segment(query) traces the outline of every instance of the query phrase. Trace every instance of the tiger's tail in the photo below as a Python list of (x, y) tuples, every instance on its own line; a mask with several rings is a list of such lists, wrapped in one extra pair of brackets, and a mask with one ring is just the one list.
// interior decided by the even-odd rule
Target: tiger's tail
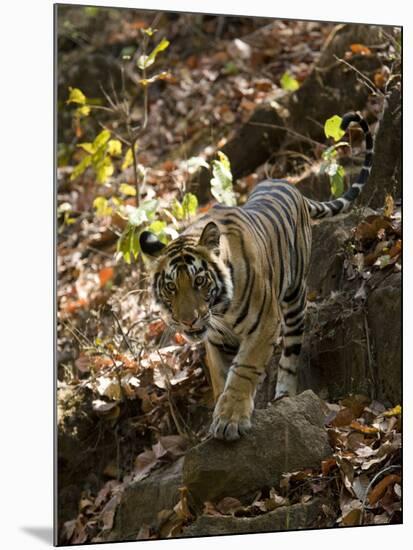
[(321, 202), (305, 198), (309, 209), (310, 215), (312, 219), (317, 219), (331, 217), (341, 213), (346, 212), (354, 201), (360, 194), (368, 179), (371, 170), (373, 158), (373, 138), (368, 125), (364, 118), (358, 113), (351, 112), (344, 115), (341, 124), (341, 129), (345, 132), (352, 122), (358, 123), (364, 133), (366, 146), (365, 156), (363, 165), (357, 179), (346, 192), (339, 198), (331, 201)]

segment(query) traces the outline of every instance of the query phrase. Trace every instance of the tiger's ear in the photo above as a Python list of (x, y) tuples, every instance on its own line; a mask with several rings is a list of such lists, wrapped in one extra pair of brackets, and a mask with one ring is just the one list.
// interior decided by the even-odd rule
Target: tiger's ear
[(153, 259), (157, 258), (162, 252), (166, 245), (159, 240), (154, 234), (148, 231), (144, 231), (140, 234), (139, 239), (140, 247), (143, 253), (149, 257)]
[(219, 255), (220, 234), (220, 230), (215, 222), (209, 222), (204, 228), (200, 237), (199, 243), (198, 244), (205, 247), (209, 249)]

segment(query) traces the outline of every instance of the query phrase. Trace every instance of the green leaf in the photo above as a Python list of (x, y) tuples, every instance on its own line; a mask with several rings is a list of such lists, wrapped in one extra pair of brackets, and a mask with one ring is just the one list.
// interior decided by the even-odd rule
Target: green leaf
[(120, 192), (126, 195), (131, 196), (136, 196), (136, 189), (135, 187), (131, 185), (126, 183), (122, 183), (119, 188)]
[(185, 218), (189, 218), (194, 215), (195, 215), (198, 207), (198, 200), (196, 196), (194, 194), (190, 193), (186, 193), (183, 198), (182, 205), (183, 214)]
[(136, 47), (134, 46), (127, 46), (123, 48), (122, 49), (120, 55), (121, 59), (126, 60), (131, 59), (133, 56), (136, 50)]
[(112, 207), (109, 206), (108, 201), (105, 197), (99, 196), (95, 198), (93, 202), (93, 206), (96, 210), (96, 215), (102, 217), (111, 215), (113, 210)]
[(158, 204), (158, 200), (156, 199), (152, 199), (144, 201), (140, 204), (140, 208), (144, 211), (148, 217), (149, 220), (152, 220), (155, 215)]
[(218, 151), (219, 160), (212, 161), (213, 171), (213, 177), (210, 182), (211, 186), (211, 192), (218, 202), (231, 206), (237, 205), (232, 185), (232, 176), (229, 159), (224, 153)]
[(343, 194), (344, 190), (344, 181), (345, 171), (342, 166), (337, 165), (337, 168), (334, 174), (330, 177), (331, 191), (334, 197), (339, 197)]
[(135, 259), (138, 257), (140, 250), (139, 236), (138, 233), (134, 227), (131, 231), (130, 244), (130, 251), (132, 255), (133, 255)]
[(87, 156), (76, 166), (75, 167), (70, 176), (70, 180), (73, 180), (82, 174), (91, 163), (92, 156)]
[(154, 63), (157, 56), (160, 52), (164, 50), (169, 46), (170, 42), (164, 37), (159, 44), (155, 47), (149, 55), (141, 55), (138, 59), (137, 64), (140, 69), (143, 70), (149, 67)]
[(120, 156), (122, 152), (122, 144), (119, 140), (115, 139), (110, 139), (108, 142), (108, 153), (112, 156)]
[(225, 65), (223, 69), (222, 68), (222, 73), (226, 75), (234, 75), (238, 74), (240, 70), (236, 63), (232, 61), (228, 61)]
[(92, 145), (93, 145), (94, 151), (96, 151), (102, 147), (107, 143), (110, 138), (111, 135), (109, 130), (105, 129), (98, 134), (98, 135), (95, 139)]
[(282, 76), (280, 80), (280, 83), (282, 88), (287, 91), (292, 91), (292, 92), (296, 91), (299, 87), (300, 86), (298, 82), (289, 72), (285, 72)]
[(167, 225), (168, 224), (164, 221), (160, 220), (155, 220), (148, 226), (148, 230), (158, 236), (162, 233)]
[(83, 105), (86, 103), (86, 97), (83, 93), (79, 88), (73, 88), (69, 87), (69, 96), (66, 102), (67, 104), (72, 103)]
[(148, 221), (149, 221), (148, 218), (147, 214), (143, 208), (139, 207), (135, 207), (128, 205), (127, 209), (128, 215), (128, 219), (130, 224), (137, 227)]
[(337, 142), (344, 136), (345, 132), (341, 128), (342, 118), (337, 115), (335, 115), (330, 118), (326, 120), (324, 127), (324, 131), (327, 138), (332, 137)]
[(121, 253), (126, 263), (130, 264), (132, 257), (137, 258), (140, 252), (139, 235), (137, 228), (128, 224), (123, 232), (120, 237), (117, 243), (117, 252)]

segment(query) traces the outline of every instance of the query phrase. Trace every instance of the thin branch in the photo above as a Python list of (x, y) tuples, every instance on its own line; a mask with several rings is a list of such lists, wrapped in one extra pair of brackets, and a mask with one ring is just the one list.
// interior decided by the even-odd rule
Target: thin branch
[(279, 129), (283, 130), (290, 134), (295, 136), (302, 140), (309, 142), (315, 145), (320, 146), (324, 148), (327, 148), (327, 146), (313, 139), (303, 135), (295, 131), (281, 125), (279, 125), (267, 123), (251, 122), (247, 122), (246, 124), (255, 126), (259, 126), (272, 128)]
[(371, 80), (371, 79), (352, 65), (345, 60), (335, 55), (334, 54), (335, 59), (340, 63), (344, 64), (356, 73), (363, 79), (362, 83), (364, 83), (370, 90), (373, 94), (378, 95), (382, 97), (384, 97), (384, 95), (376, 86)]
[(134, 350), (129, 340), (128, 335), (124, 332), (118, 317), (117, 316), (112, 308), (110, 309), (111, 313), (115, 320), (124, 341), (132, 355), (136, 362), (138, 359)]

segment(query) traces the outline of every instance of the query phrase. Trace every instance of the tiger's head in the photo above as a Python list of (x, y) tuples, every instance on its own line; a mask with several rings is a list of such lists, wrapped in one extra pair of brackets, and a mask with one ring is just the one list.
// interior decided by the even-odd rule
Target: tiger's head
[(222, 315), (228, 308), (233, 295), (231, 265), (223, 259), (220, 244), (220, 230), (215, 222), (209, 222), (203, 229), (200, 236), (190, 235), (182, 235), (167, 245), (158, 240), (155, 235), (147, 231), (142, 232), (140, 236), (140, 244), (142, 252), (153, 261), (153, 288), (156, 300), (167, 317), (168, 324), (178, 331), (183, 332), (188, 340), (194, 342), (204, 339), (209, 328), (219, 326)]

